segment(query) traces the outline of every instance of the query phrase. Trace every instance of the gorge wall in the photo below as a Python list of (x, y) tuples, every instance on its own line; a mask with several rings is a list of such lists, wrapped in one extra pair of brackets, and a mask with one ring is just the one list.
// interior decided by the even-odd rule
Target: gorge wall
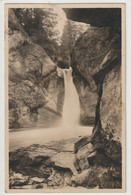
[[(64, 68), (64, 64), (69, 65), (70, 61), (68, 60), (71, 51), (75, 43), (79, 36), (88, 29), (90, 25), (82, 23), (75, 22), (67, 19), (65, 13), (61, 8), (59, 11), (54, 9), (9, 9), (9, 27), (8, 31), (9, 53), (9, 128), (38, 127), (40, 126), (45, 127), (51, 126), (54, 121), (59, 119), (61, 115), (64, 97), (64, 87), (63, 78), (58, 77), (56, 69), (58, 65)], [(85, 117), (87, 110), (86, 111), (83, 106), (82, 113), (81, 115)], [(95, 115), (95, 109), (93, 106), (93, 119)], [(82, 92), (84, 93), (84, 98), (87, 98), (86, 92)], [(68, 34), (68, 31), (72, 33)]]
[(78, 141), (75, 145), (76, 159), (75, 165), (77, 170), (79, 174), (74, 178), (74, 182), (77, 185), (82, 185), (88, 188), (93, 186), (97, 186), (100, 188), (121, 188), (122, 173), (121, 166), (122, 153), (121, 148), (122, 122), (122, 115), (121, 78), (121, 37), (119, 32), (115, 32), (111, 35), (110, 27), (93, 27), (89, 29), (78, 39), (72, 52), (72, 66), (74, 71), (74, 75), (78, 75), (88, 88), (91, 94), (97, 93), (97, 98), (95, 119), (95, 123), (92, 136), (90, 137), (84, 137)]

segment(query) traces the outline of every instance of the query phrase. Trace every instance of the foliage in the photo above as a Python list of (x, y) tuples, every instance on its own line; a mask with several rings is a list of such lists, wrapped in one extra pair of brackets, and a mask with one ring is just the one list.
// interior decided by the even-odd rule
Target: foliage
[(119, 140), (119, 136), (117, 134), (116, 130), (111, 128), (111, 126), (108, 122), (104, 130), (102, 127), (101, 132), (103, 140), (106, 140), (111, 141), (115, 139), (113, 138), (117, 139), (118, 142)]
[[(45, 49), (46, 53), (50, 56), (53, 61), (55, 61), (55, 58), (58, 52), (58, 46), (54, 38), (54, 33), (52, 32), (52, 28), (56, 25), (56, 21), (52, 18), (55, 16), (55, 13), (51, 12), (51, 10), (49, 9), (29, 8), (27, 9), (23, 8), (19, 8), (17, 9), (13, 9), (14, 12), (18, 19), (20, 24), (28, 35), (34, 43), (38, 44)], [(57, 31), (56, 34), (57, 36)]]

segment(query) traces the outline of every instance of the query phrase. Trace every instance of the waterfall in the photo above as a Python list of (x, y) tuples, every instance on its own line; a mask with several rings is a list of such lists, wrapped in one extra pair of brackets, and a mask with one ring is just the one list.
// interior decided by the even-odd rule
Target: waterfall
[(62, 116), (62, 124), (64, 127), (68, 127), (77, 126), (79, 125), (80, 111), (80, 106), (79, 97), (74, 84), (73, 82), (72, 73), (72, 69), (71, 67), (68, 69), (62, 69), (64, 78), (65, 94), (63, 107)]

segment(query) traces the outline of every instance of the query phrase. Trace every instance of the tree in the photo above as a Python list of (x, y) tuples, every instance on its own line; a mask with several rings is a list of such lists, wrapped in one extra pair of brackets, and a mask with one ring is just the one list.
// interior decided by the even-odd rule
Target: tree
[[(46, 53), (50, 56), (53, 61), (54, 61), (58, 53), (58, 46), (56, 40), (53, 38), (55, 34), (54, 33), (52, 30), (52, 28), (56, 25), (56, 21), (53, 19), (55, 15), (55, 14), (53, 11), (53, 9), (49, 9), (45, 8), (46, 9), (34, 8), (36, 9), (30, 8), (26, 9), (20, 8), (18, 9), (14, 9), (14, 11), (19, 21), (19, 22), (25, 31), (34, 43), (38, 44), (45, 49)], [(58, 33), (56, 32), (55, 32), (56, 34)]]

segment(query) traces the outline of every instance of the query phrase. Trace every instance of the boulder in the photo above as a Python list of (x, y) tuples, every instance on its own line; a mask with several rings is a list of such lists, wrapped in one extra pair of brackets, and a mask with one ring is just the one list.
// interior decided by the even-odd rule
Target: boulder
[(95, 150), (92, 144), (90, 143), (86, 145), (85, 146), (78, 150), (78, 153), (77, 151), (75, 158), (76, 156), (75, 166), (78, 172), (79, 173), (80, 173), (84, 170), (88, 169), (90, 166), (87, 158), (88, 158), (89, 155)]
[(78, 73), (82, 75), (88, 83), (88, 84), (91, 88), (91, 90), (96, 89), (95, 81), (94, 80), (94, 76), (96, 75), (106, 68), (106, 67), (111, 66), (111, 62), (115, 59), (120, 57), (120, 38), (119, 34), (117, 34), (112, 37), (110, 34), (110, 28), (102, 28), (92, 27), (87, 29), (87, 30), (84, 34), (80, 36), (76, 42), (75, 46), (72, 53), (72, 59), (71, 64), (74, 69), (78, 71)]
[(70, 169), (74, 175), (75, 173), (76, 175), (76, 170), (74, 165), (74, 161), (75, 157), (74, 159), (74, 154), (67, 152), (61, 152), (56, 155), (50, 158), (51, 161), (55, 163), (55, 166), (58, 166), (66, 169)]
[(50, 58), (40, 46), (33, 44), (26, 44), (28, 45), (21, 46), (20, 49), (9, 53), (9, 75), (11, 80), (13, 81), (17, 79), (19, 80), (22, 79), (27, 79), (33, 81), (34, 83), (39, 82), (40, 82), (39, 80), (48, 75), (51, 71), (55, 71), (56, 65), (52, 62)]

